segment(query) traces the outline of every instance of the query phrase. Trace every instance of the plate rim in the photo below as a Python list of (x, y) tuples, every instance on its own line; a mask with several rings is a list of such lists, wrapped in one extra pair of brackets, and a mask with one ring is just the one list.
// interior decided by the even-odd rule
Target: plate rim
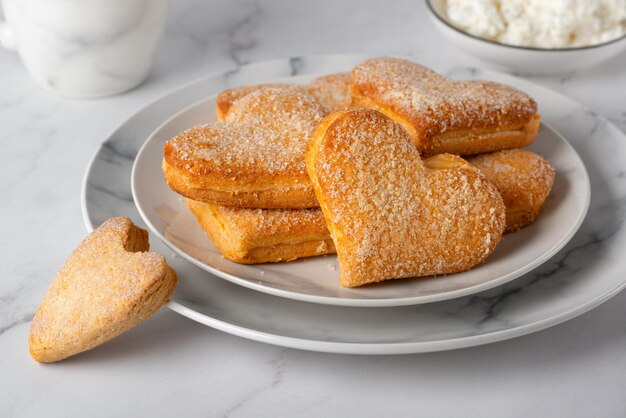
[[(585, 192), (585, 200), (579, 216), (564, 235), (546, 252), (528, 264), (492, 280), (471, 286), (446, 292), (417, 296), (394, 298), (347, 298), (307, 294), (279, 288), (258, 283), (221, 270), (192, 256), (169, 240), (152, 222), (141, 204), (141, 199), (137, 199), (138, 194), (136, 182), (138, 161), (142, 161), (142, 156), (154, 141), (158, 141), (157, 134), (174, 119), (209, 100), (219, 93), (214, 94), (196, 101), (180, 110), (165, 120), (148, 136), (139, 149), (132, 166), (130, 181), (132, 197), (136, 208), (150, 232), (154, 234), (170, 249), (188, 261), (209, 273), (235, 284), (255, 291), (293, 300), (324, 305), (355, 307), (387, 307), (416, 305), (439, 302), (467, 296), (491, 289), (508, 283), (539, 267), (546, 262), (566, 245), (574, 236), (582, 224), (588, 212), (591, 196), (590, 178), (580, 155), (564, 136), (549, 123), (541, 121), (543, 125), (559, 138), (573, 154), (582, 170), (584, 178), (580, 180)], [(284, 77), (262, 81), (265, 83), (280, 82), (292, 77)], [(306, 77), (315, 77), (322, 74), (307, 74)], [(295, 77), (305, 77), (303, 74)]]
[(273, 334), (229, 323), (194, 310), (174, 300), (170, 300), (167, 304), (168, 308), (181, 315), (215, 329), (244, 338), (264, 343), (302, 350), (339, 354), (380, 355), (413, 354), (444, 351), (478, 346), (503, 341), (537, 332), (557, 325), (584, 314), (612, 298), (623, 290), (626, 286), (626, 278), (622, 283), (582, 305), (565, 311), (560, 314), (523, 325), (483, 334), (473, 335), (457, 338), (412, 342), (395, 342), (365, 343), (326, 341), (315, 339), (306, 339)]
[[(261, 342), (314, 351), (351, 354), (390, 354), (413, 353), (437, 351), (436, 341), (408, 343), (368, 343), (366, 348), (360, 349), (366, 343), (344, 343), (291, 338), (275, 334), (259, 332), (251, 328), (241, 327), (193, 310), (177, 300), (176, 293), (167, 306), (174, 311), (200, 323), (231, 334)], [(554, 326), (585, 313), (614, 296), (626, 287), (626, 275), (617, 279), (618, 284), (606, 288), (594, 298), (585, 303), (577, 305), (569, 309), (526, 324), (475, 336), (444, 340), (443, 341), (455, 341), (441, 350), (474, 346), (501, 341), (524, 335)], [(88, 231), (93, 231), (96, 219), (91, 219), (96, 215), (87, 203), (88, 181), (93, 168), (104, 145), (123, 128), (137, 122), (136, 118), (142, 116), (148, 107), (182, 93), (183, 87), (199, 84), (212, 76), (209, 75), (179, 86), (165, 93), (154, 101), (148, 103), (117, 126), (103, 140), (92, 156), (86, 168), (81, 189), (81, 208), (83, 220)], [(548, 91), (586, 111), (595, 112), (585, 105), (547, 87), (537, 84), (540, 89)], [(604, 117), (596, 114), (597, 118), (608, 125), (619, 135), (626, 139), (626, 135)], [(336, 54), (327, 56), (311, 56), (311, 58), (352, 57), (366, 57), (362, 55), (350, 54)], [(288, 58), (263, 62), (269, 62), (285, 64)], [(509, 79), (526, 82), (526, 80), (506, 74)], [(311, 345), (317, 342), (326, 343), (323, 347)], [(453, 67), (452, 70), (461, 69), (466, 70), (472, 67)], [(471, 343), (462, 343), (472, 337)], [(178, 307), (183, 308), (189, 312), (182, 312)], [(295, 346), (302, 341), (304, 346)], [(246, 332), (237, 333), (238, 328)], [(401, 344), (402, 349), (396, 349)], [(171, 109), (172, 114), (177, 110)], [(188, 315), (191, 311), (195, 315)]]

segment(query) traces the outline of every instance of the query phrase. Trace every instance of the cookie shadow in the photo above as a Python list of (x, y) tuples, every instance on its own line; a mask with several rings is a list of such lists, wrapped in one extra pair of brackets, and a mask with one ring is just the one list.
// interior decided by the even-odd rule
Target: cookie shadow
[(62, 362), (66, 366), (105, 363), (112, 363), (122, 358), (126, 362), (140, 361), (150, 356), (157, 357), (178, 349), (183, 345), (196, 344), (206, 339), (210, 329), (187, 319), (168, 309), (162, 309), (152, 317), (129, 331), (91, 350), (81, 353)]

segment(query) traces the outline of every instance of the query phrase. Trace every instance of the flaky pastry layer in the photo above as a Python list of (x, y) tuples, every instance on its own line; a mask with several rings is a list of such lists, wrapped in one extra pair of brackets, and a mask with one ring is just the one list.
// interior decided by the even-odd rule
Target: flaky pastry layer
[(188, 206), (195, 215), (203, 229), (211, 238), (220, 252), (227, 258), (237, 263), (248, 264), (287, 261), (336, 252), (334, 246), (320, 209), (283, 210), (261, 209), (244, 209), (227, 207), (188, 200)]
[(385, 57), (367, 60), (353, 69), (350, 85), (353, 105), (378, 110), (402, 125), (413, 140), (423, 156), (429, 156), (440, 153), (473, 154), (526, 146), (535, 140), (539, 125), (536, 102), (524, 93), (510, 86), (486, 81), (458, 81), (448, 79), (425, 67), (402, 59)]
[(534, 222), (540, 214), (544, 203), (550, 192), (554, 183), (556, 173), (549, 161), (540, 155), (527, 150), (513, 149), (475, 156), (468, 158), (469, 162), (480, 170), (482, 174), (498, 188), (506, 207), (506, 216), (507, 232), (515, 231)]
[(164, 159), (162, 166), (166, 181), (170, 188), (183, 196), (196, 201), (211, 202), (215, 204), (243, 208), (280, 208), (291, 209), (314, 208), (319, 206), (312, 187), (309, 182), (290, 184), (281, 180), (261, 182), (258, 178), (248, 184), (238, 184), (234, 186), (229, 182), (221, 182), (200, 176), (191, 176), (183, 170), (179, 170), (172, 166)]
[(317, 206), (304, 162), (304, 153), (312, 132), (325, 113), (322, 107), (309, 95), (298, 90), (263, 87), (235, 101), (224, 121), (192, 128), (167, 141), (164, 147), (164, 158), (163, 167), (166, 180), (173, 190), (191, 199), (232, 206), (271, 208), (304, 208)]

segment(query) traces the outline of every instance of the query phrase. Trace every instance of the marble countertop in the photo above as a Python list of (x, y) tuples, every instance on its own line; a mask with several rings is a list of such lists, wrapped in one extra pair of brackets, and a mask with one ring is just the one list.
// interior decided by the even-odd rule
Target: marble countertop
[[(81, 181), (90, 158), (106, 136), (133, 113), (161, 95), (186, 82), (242, 64), (280, 57), (335, 53), (389, 54), (410, 56), (428, 65), (450, 64), (476, 66), (481, 64), (451, 48), (429, 24), (422, 1), (397, 1), (392, 9), (387, 1), (307, 1), (291, 2), (242, 0), (227, 2), (189, 0), (172, 4), (168, 29), (149, 80), (137, 89), (121, 96), (91, 101), (75, 101), (54, 97), (34, 86), (15, 53), (0, 51), (0, 131), (3, 203), (0, 207), (3, 233), (0, 296), (0, 417), (44, 416), (282, 416), (515, 416), (620, 417), (626, 415), (626, 296), (624, 292), (587, 314), (545, 331), (499, 343), (467, 349), (428, 354), (393, 356), (355, 356), (312, 353), (257, 343), (210, 329), (165, 309), (134, 330), (86, 354), (57, 364), (40, 365), (29, 358), (27, 340), (29, 323), (54, 273), (86, 233), (80, 210)], [(626, 132), (626, 53), (590, 71), (531, 80), (565, 94), (593, 109)]]

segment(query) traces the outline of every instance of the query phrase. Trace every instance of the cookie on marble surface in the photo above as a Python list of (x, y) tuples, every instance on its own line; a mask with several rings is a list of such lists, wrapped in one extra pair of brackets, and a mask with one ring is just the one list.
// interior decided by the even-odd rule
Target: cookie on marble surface
[(336, 248), (340, 265), (340, 285), (353, 287), (389, 279), (437, 275), (465, 271), (482, 262), (490, 255), (502, 237), (505, 226), (505, 208), (498, 190), (476, 170), (454, 162), (449, 169), (429, 168), (425, 165), (411, 139), (401, 125), (376, 110), (366, 109), (349, 109), (336, 112), (326, 117), (317, 127), (307, 151), (306, 163), (314, 188)]
[(31, 357), (40, 362), (51, 362), (58, 361), (95, 347), (123, 333), (149, 317), (168, 301), (177, 283), (177, 273), (168, 266), (163, 256), (149, 252), (148, 232), (136, 226), (127, 218), (120, 217), (109, 219), (87, 236), (72, 253), (53, 280), (31, 324), (29, 339)]

